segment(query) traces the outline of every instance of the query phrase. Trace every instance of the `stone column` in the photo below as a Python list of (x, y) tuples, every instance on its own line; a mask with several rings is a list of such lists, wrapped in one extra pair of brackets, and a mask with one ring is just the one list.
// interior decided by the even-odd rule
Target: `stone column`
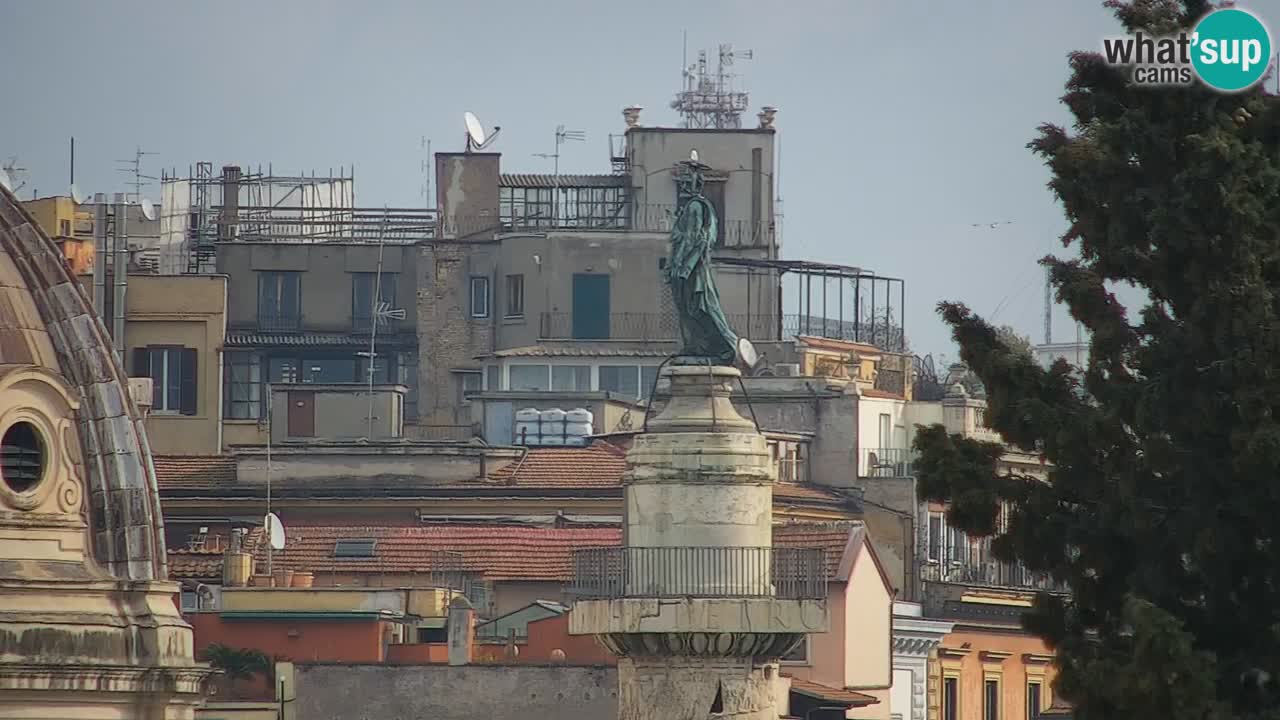
[[(581, 578), (601, 589), (595, 598), (577, 601), (570, 616), (571, 634), (593, 634), (619, 658), (619, 720), (702, 720), (725, 717), (746, 720), (777, 720), (777, 660), (803, 641), (805, 634), (828, 630), (825, 573), (819, 550), (816, 562), (799, 573), (790, 554), (783, 568), (772, 546), (772, 487), (774, 472), (765, 437), (729, 401), (739, 371), (727, 367), (677, 366), (665, 369), (672, 399), (631, 446), (624, 478), (624, 548), (597, 553), (593, 572), (599, 577)], [(796, 577), (816, 578), (816, 583), (795, 582)]]

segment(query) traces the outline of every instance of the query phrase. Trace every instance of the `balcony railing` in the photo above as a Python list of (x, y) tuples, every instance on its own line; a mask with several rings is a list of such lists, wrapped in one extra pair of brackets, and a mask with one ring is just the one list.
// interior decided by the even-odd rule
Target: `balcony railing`
[(785, 599), (824, 599), (828, 595), (825, 550), (820, 548), (724, 547), (609, 547), (574, 551), (574, 595), (582, 599), (717, 597), (769, 597)]
[[(576, 320), (572, 312), (543, 312), (540, 317), (539, 335), (541, 340), (621, 340), (659, 342), (666, 341), (673, 342), (679, 339), (678, 319), (674, 311), (645, 313), (614, 313)], [(777, 339), (778, 328), (775, 317), (757, 314), (727, 314), (726, 318), (735, 332), (754, 341), (763, 342)]]
[(931, 562), (922, 566), (922, 580), (929, 582), (937, 582), (960, 585), (1006, 589), (1033, 590), (1055, 593), (1067, 593), (1069, 588), (1043, 573), (1034, 573), (1019, 564), (1001, 562), (993, 560), (972, 562)]
[(258, 329), (268, 332), (297, 332), (301, 326), (301, 319), (300, 314), (278, 313), (260, 313), (257, 318)]
[(914, 477), (914, 463), (919, 455), (914, 449), (900, 448), (867, 448), (862, 451), (862, 461), (860, 467), (860, 477)]

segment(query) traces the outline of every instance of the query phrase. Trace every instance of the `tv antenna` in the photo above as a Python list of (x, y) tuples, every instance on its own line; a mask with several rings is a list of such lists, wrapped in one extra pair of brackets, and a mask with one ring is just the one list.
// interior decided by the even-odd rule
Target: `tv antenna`
[(3, 166), (0, 166), (0, 185), (16, 196), (17, 192), (27, 184), (25, 180), (19, 181), (18, 177), (19, 173), (26, 173), (28, 168), (16, 166), (17, 156), (10, 156)]
[(145, 151), (139, 146), (135, 151), (133, 160), (116, 160), (122, 166), (116, 168), (118, 172), (126, 173), (132, 176), (133, 180), (127, 184), (133, 187), (133, 197), (137, 202), (142, 202), (141, 190), (143, 186), (151, 185), (150, 181), (159, 180), (156, 177), (144, 174), (141, 172), (142, 158), (147, 155), (154, 155), (158, 153)]
[(464, 115), (464, 124), (466, 128), (466, 152), (485, 149), (494, 142), (501, 130), (500, 126), (495, 126), (493, 132), (486, 134), (483, 126), (474, 113), (467, 111)]
[(390, 209), (384, 207), (384, 216), (378, 242), (378, 256), (371, 305), (369, 351), (356, 353), (368, 358), (367, 380), (368, 394), (367, 439), (372, 441), (374, 434), (374, 388), (377, 369), (376, 360), (378, 356), (376, 350), (377, 327), (388, 325), (391, 320), (403, 321), (407, 316), (405, 308), (393, 308), (392, 304), (381, 299), (385, 238), (386, 216)]
[(74, 182), (70, 184), (68, 192), (74, 204), (79, 205), (84, 204), (85, 200), (83, 193), (79, 189), (77, 185)]
[[(420, 195), (429, 207), (434, 207), (434, 199), (431, 194), (431, 164), (433, 160), (431, 150), (431, 140), (422, 135), (420, 143), (420, 147), (423, 151), (424, 155), (420, 162), (420, 170), (423, 176), (423, 182), (420, 188)], [(468, 131), (468, 138), (470, 134)]]
[(569, 130), (562, 124), (557, 126), (555, 133), (555, 151), (551, 153), (536, 153), (535, 156), (546, 159), (553, 159), (554, 163), (553, 178), (553, 204), (552, 221), (553, 227), (557, 226), (558, 210), (560, 202), (559, 179), (559, 170), (560, 148), (566, 141), (582, 142), (586, 140), (586, 131), (574, 130)]

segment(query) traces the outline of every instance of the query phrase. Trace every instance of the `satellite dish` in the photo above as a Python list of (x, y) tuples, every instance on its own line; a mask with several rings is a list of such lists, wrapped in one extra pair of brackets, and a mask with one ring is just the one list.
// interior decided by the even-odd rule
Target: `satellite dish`
[(0, 168), (0, 187), (3, 187), (6, 191), (13, 192), (13, 180), (9, 171), (4, 168)]
[(467, 131), (469, 147), (480, 148), (484, 147), (486, 140), (486, 134), (483, 127), (477, 117), (472, 112), (468, 111), (464, 113), (464, 122)]
[(142, 213), (145, 219), (149, 221), (154, 221), (156, 218), (156, 212), (153, 204), (148, 198), (140, 198), (140, 204)]
[(268, 533), (270, 547), (275, 550), (279, 550), (285, 548), (285, 530), (278, 516), (274, 513), (267, 513), (264, 519), (264, 524)]
[(747, 338), (739, 338), (737, 351), (739, 361), (748, 369), (754, 368), (758, 364), (759, 360), (758, 354), (753, 345)]
[(69, 194), (75, 204), (79, 205), (84, 203), (84, 197), (76, 184), (72, 183), (69, 187)]
[(697, 150), (693, 149), (690, 153), (690, 161), (695, 163), (699, 162), (699, 156)]

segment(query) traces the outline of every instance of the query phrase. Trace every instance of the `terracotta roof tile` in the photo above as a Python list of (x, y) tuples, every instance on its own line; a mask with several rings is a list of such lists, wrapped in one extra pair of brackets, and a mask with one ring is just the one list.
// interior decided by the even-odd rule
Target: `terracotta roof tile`
[(236, 459), (230, 456), (195, 456), (157, 455), (153, 458), (158, 485), (161, 489), (170, 488), (203, 488), (234, 484), (236, 480)]
[(834, 490), (814, 485), (787, 483), (775, 483), (773, 487), (773, 494), (775, 501), (819, 501), (823, 502), (845, 504), (850, 502), (847, 497)]
[[(206, 549), (170, 548), (167, 553), (170, 578), (177, 580), (221, 580), (223, 573), (223, 556), (228, 543), (227, 538), (219, 536), (216, 543), (219, 549)], [(256, 553), (264, 532), (262, 527), (250, 529), (244, 540), (246, 550)], [(211, 535), (209, 540), (215, 539)]]
[(870, 695), (846, 689), (833, 687), (788, 675), (784, 673), (784, 677), (789, 677), (791, 681), (791, 691), (819, 699), (823, 701), (853, 707), (863, 707), (879, 703), (878, 699)]
[(773, 534), (774, 545), (778, 547), (823, 547), (826, 551), (825, 557), (829, 577), (835, 578), (839, 568), (852, 531), (864, 527), (860, 521), (842, 521), (827, 523), (791, 523), (775, 526)]
[[(290, 535), (285, 549), (272, 556), (277, 567), (317, 572), (380, 573), (430, 573), (435, 551), (459, 553), (464, 570), (483, 574), (489, 581), (541, 581), (566, 582), (572, 579), (572, 552), (579, 549), (619, 546), (623, 540), (620, 527), (549, 528), (505, 525), (312, 525), (288, 524)], [(774, 543), (780, 547), (825, 547), (829, 572), (833, 577), (852, 529), (862, 524), (853, 522), (826, 524), (788, 524), (774, 529)], [(334, 550), (337, 539), (375, 539), (372, 558), (334, 558)], [(262, 557), (266, 547), (262, 545), (257, 554)]]
[(905, 399), (903, 394), (872, 388), (868, 388), (861, 391), (861, 395), (869, 398), (902, 400)]
[(540, 448), (531, 448), (523, 459), (505, 466), (490, 475), (489, 480), (493, 482), (521, 487), (620, 487), (622, 475), (625, 469), (625, 452), (609, 443), (597, 441), (586, 447)]
[[(290, 525), (290, 535), (285, 549), (274, 554), (274, 562), (280, 567), (317, 572), (392, 573), (431, 572), (434, 551), (459, 552), (464, 570), (483, 574), (488, 580), (569, 581), (572, 574), (572, 551), (581, 548), (618, 545), (621, 541), (621, 530), (617, 528), (540, 528), (495, 525), (483, 526), (444, 525), (398, 526), (312, 526)], [(337, 539), (365, 539), (376, 540), (372, 558), (334, 558), (334, 550)]]
[(841, 340), (810, 335), (797, 335), (794, 339), (811, 348), (839, 351), (856, 351), (868, 354), (880, 354), (884, 352), (881, 348), (865, 343)]

